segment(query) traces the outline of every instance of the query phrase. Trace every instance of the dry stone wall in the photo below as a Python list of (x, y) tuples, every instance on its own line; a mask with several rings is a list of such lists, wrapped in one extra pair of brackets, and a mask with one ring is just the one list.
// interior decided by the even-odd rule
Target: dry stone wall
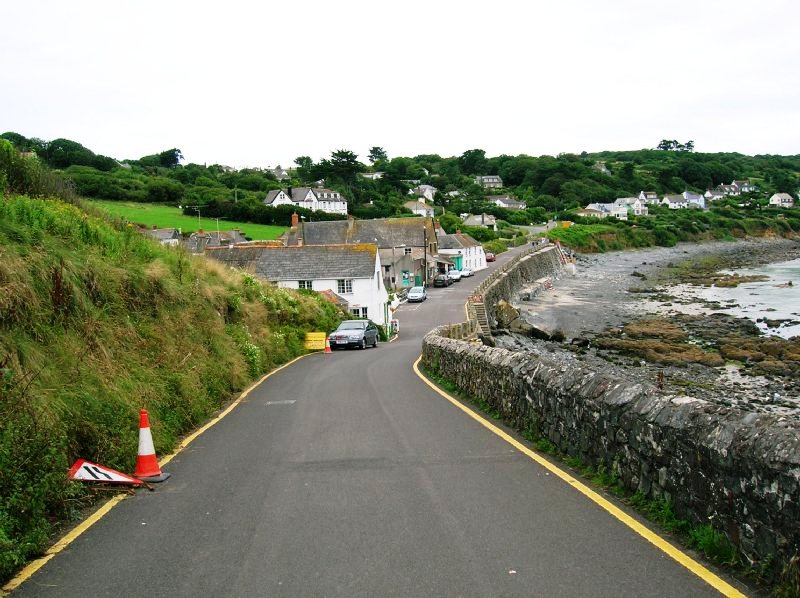
[[(785, 562), (800, 551), (800, 432), (798, 421), (776, 415), (749, 413), (686, 396), (667, 396), (653, 386), (615, 378), (577, 362), (570, 353), (546, 347), (532, 352), (518, 353), (447, 338), (445, 326), (428, 334), (423, 341), (423, 364), (471, 396), (486, 402), (514, 427), (548, 439), (564, 454), (579, 457), (585, 464), (614, 472), (628, 490), (654, 498), (669, 498), (676, 514), (700, 524), (709, 523), (723, 532), (752, 564)], [(509, 272), (483, 293), (489, 303), (502, 298), (508, 300), (524, 283), (542, 276), (551, 265), (550, 258), (533, 256), (518, 263), (518, 272)]]

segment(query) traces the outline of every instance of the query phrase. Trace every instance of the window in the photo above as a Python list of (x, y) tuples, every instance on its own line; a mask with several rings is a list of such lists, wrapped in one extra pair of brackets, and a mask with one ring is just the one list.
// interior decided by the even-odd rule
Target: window
[(362, 318), (367, 318), (368, 308), (366, 307), (363, 307), (359, 308), (354, 308), (350, 311), (354, 316)]
[(298, 280), (298, 285), (299, 289), (303, 289), (312, 290), (312, 281), (310, 280), (300, 280), (299, 282)]
[(404, 255), (411, 255), (412, 251), (412, 249), (411, 247), (407, 247), (405, 248), (404, 249)]
[(352, 286), (352, 279), (338, 279), (337, 282), (337, 292), (341, 294), (346, 293), (353, 293)]

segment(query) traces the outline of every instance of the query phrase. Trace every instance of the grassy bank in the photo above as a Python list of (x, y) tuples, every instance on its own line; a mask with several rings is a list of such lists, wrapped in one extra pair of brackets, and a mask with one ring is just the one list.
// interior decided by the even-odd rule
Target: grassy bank
[(156, 226), (160, 228), (180, 228), (184, 233), (195, 232), (199, 229), (210, 231), (239, 229), (248, 238), (252, 240), (271, 240), (276, 238), (286, 231), (286, 227), (253, 223), (237, 222), (223, 219), (209, 218), (202, 218), (202, 210), (199, 218), (191, 216), (184, 215), (182, 210), (174, 206), (159, 204), (93, 200), (87, 203), (123, 220), (147, 227)]
[(66, 469), (75, 458), (83, 457), (123, 471), (133, 470), (137, 453), (139, 408), (148, 408), (157, 454), (169, 453), (182, 435), (198, 426), (256, 377), (304, 352), (302, 341), (306, 330), (331, 330), (343, 314), (313, 293), (298, 293), (265, 286), (256, 280), (180, 250), (166, 249), (125, 227), (118, 228), (65, 202), (14, 195), (0, 201), (0, 579), (6, 579), (27, 560), (41, 553), (62, 524), (74, 518), (87, 499), (85, 488), (66, 481)]

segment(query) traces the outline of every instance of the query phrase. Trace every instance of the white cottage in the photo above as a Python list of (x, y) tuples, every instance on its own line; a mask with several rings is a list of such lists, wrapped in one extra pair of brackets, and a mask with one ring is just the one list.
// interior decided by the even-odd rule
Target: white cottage
[(322, 211), (336, 214), (347, 215), (347, 202), (339, 192), (323, 188), (294, 188), (290, 187), (285, 190), (270, 190), (264, 201), (265, 206), (276, 207), (280, 205), (292, 205), (314, 211)]
[(206, 255), (230, 266), (242, 269), (283, 288), (301, 289), (317, 291), (331, 291), (344, 300), (353, 315), (370, 319), (381, 325), (386, 325), (390, 319), (388, 293), (384, 283), (377, 244), (280, 246), (250, 245), (208, 249)]

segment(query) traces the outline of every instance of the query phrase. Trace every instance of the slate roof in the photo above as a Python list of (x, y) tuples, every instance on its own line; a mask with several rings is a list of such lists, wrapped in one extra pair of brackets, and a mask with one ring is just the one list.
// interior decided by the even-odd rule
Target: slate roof
[(146, 236), (153, 238), (163, 243), (163, 242), (173, 240), (180, 239), (181, 235), (177, 228), (163, 228), (161, 229), (148, 229), (143, 231)]
[(423, 247), (424, 243), (423, 229), (427, 226), (429, 242), (436, 240), (435, 234), (429, 219), (417, 217), (402, 218), (359, 220), (350, 219), (338, 221), (306, 222), (303, 227), (303, 239), (305, 245), (328, 245), (333, 244), (374, 243), (383, 248), (389, 248), (403, 245)]
[(431, 206), (423, 202), (417, 201), (407, 201), (402, 205), (412, 211), (417, 210), (422, 210), (427, 213), (430, 209), (431, 212), (432, 210)]
[(207, 249), (205, 254), (231, 267), (235, 267), (274, 282), (286, 280), (305, 280), (355, 278), (372, 278), (375, 272), (377, 247), (373, 244), (354, 244), (321, 246), (311, 245), (285, 247), (281, 246), (251, 245)]
[(453, 234), (449, 234), (438, 236), (438, 246), (440, 250), (449, 250), (467, 248), (481, 245), (470, 236), (462, 233), (457, 233)]
[(467, 216), (464, 220), (464, 224), (468, 226), (492, 226), (496, 225), (496, 220), (495, 216), (487, 214), (482, 214), (480, 215), (471, 215)]
[(265, 206), (266, 205), (271, 205), (275, 200), (282, 190), (278, 189), (279, 190), (270, 190), (267, 195), (264, 201)]

